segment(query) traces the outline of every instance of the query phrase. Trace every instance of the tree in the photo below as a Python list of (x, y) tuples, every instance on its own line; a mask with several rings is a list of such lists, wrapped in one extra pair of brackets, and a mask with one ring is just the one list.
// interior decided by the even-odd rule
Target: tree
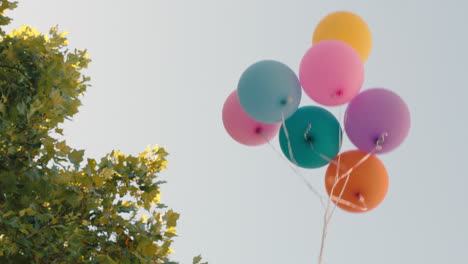
[[(175, 228), (179, 215), (160, 202), (160, 187), (164, 182), (159, 179), (158, 173), (165, 168), (167, 152), (164, 148), (155, 147), (149, 148), (137, 156), (129, 156), (115, 150), (99, 160), (84, 159), (84, 151), (73, 149), (57, 137), (62, 134), (61, 123), (76, 114), (81, 103), (80, 98), (89, 86), (90, 79), (82, 74), (90, 61), (85, 50), (68, 51), (66, 35), (55, 27), (47, 34), (42, 34), (33, 28), (24, 26), (8, 34), (1, 30), (0, 49), (0, 263), (177, 263), (170, 260), (171, 245), (176, 234)], [(16, 2), (0, 0), (0, 26), (8, 25), (11, 19), (5, 15), (5, 11), (16, 8)], [(201, 263), (201, 258), (196, 256), (193, 263)], [(141, 217), (137, 216), (142, 210), (146, 213)]]

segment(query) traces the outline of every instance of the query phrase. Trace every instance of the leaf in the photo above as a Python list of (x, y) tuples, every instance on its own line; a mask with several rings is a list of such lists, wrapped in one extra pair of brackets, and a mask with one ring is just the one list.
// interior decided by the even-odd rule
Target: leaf
[(5, 114), (5, 109), (6, 111), (5, 104), (4, 103), (0, 102), (0, 113)]
[(85, 150), (74, 150), (70, 152), (68, 156), (70, 160), (75, 166), (79, 166), (79, 164), (83, 161), (84, 151)]
[(176, 235), (176, 233), (174, 232), (165, 232), (164, 235), (165, 237), (170, 238), (177, 236)]
[(59, 151), (61, 151), (58, 153), (65, 154), (66, 154), (70, 152), (71, 150), (72, 149), (68, 146), (67, 146), (65, 141), (62, 141), (58, 143), (57, 142), (56, 146)]
[(107, 180), (111, 179), (114, 172), (111, 168), (104, 168), (101, 172), (101, 176), (105, 179)]
[(156, 253), (158, 249), (158, 248), (155, 244), (151, 244), (141, 249), (141, 254), (142, 252), (143, 256), (150, 257), (154, 256)]
[(3, 218), (7, 218), (11, 216), (16, 214), (16, 212), (11, 210), (9, 211), (5, 214), (4, 213)]
[(94, 184), (95, 182), (96, 187), (100, 188), (101, 187), (103, 186), (105, 182), (104, 178), (99, 175), (95, 175), (93, 176), (92, 176)]
[(102, 225), (109, 223), (108, 222), (108, 220), (106, 216), (101, 216), (99, 219), (99, 223)]
[(193, 258), (193, 264), (199, 264), (200, 263), (202, 259), (201, 255), (199, 255)]
[(179, 214), (174, 212), (173, 210), (169, 210), (164, 216), (167, 220), (167, 221), (166, 225), (170, 228), (171, 227), (175, 227), (180, 216)]
[(159, 248), (158, 253), (159, 254), (160, 254), (164, 256), (168, 254), (170, 249), (171, 241), (165, 241), (161, 247)]
[(199, 255), (193, 258), (193, 264), (208, 264), (208, 262), (201, 263), (202, 259), (201, 255)]
[(25, 215), (26, 214), (30, 216), (35, 214), (35, 211), (31, 208), (29, 207), (25, 209), (19, 211), (19, 216), (21, 217)]

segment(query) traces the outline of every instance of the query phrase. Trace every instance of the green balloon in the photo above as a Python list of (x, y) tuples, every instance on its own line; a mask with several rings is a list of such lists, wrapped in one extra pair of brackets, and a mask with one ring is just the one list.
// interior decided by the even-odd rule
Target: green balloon
[[(328, 164), (330, 160), (334, 159), (339, 152), (341, 145), (342, 131), (339, 123), (333, 114), (323, 108), (316, 106), (305, 106), (300, 108), (289, 118), (285, 122), (280, 131), (279, 140), (282, 151), (287, 158), (292, 162), (297, 165), (304, 168), (318, 168)], [(285, 129), (287, 130), (289, 137), (289, 142), (286, 136)], [(292, 152), (293, 159), (291, 158), (290, 151)]]

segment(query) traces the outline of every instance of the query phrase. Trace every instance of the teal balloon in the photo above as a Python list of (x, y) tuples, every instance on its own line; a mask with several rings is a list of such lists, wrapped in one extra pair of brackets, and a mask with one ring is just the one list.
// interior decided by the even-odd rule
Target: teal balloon
[[(337, 155), (341, 147), (342, 131), (340, 124), (333, 114), (323, 108), (316, 106), (305, 106), (298, 109), (290, 118), (286, 120), (284, 125), (280, 131), (279, 140), (282, 151), (289, 160), (299, 166), (305, 168), (318, 168), (328, 164), (330, 160), (334, 159)], [(285, 126), (289, 135), (290, 145), (294, 160), (291, 157), (285, 130)]]
[(297, 75), (286, 65), (280, 62), (271, 60), (264, 60), (256, 63), (247, 68), (241, 76), (237, 87), (239, 101), (242, 107), (248, 115), (259, 122), (268, 123), (278, 123), (292, 115), (297, 109), (300, 103), (301, 97), (301, 87)]

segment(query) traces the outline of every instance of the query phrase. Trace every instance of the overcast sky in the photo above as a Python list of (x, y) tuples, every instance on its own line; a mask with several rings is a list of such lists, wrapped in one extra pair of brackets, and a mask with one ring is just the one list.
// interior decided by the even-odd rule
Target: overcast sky
[[(200, 253), (213, 264), (317, 264), (322, 227), (323, 212), (317, 199), (291, 171), (287, 162), (269, 146), (247, 147), (237, 144), (225, 132), (221, 119), (221, 110), (225, 99), (236, 86), (241, 73), (251, 64), (261, 59), (274, 59), (284, 62), (297, 72), (300, 60), (311, 44), (313, 30), (319, 20), (331, 11), (344, 10), (355, 12), (367, 21), (373, 34), (373, 49), (365, 67), (365, 83), (363, 89), (382, 87), (395, 91), (406, 101), (411, 110), (412, 126), (409, 137), (401, 147), (380, 157), (389, 171), (390, 185), (386, 199), (377, 209), (364, 214), (351, 214), (338, 209), (331, 225), (325, 255), (327, 264), (468, 263), (468, 201), (466, 159), (468, 124), (466, 117), (468, 55), (467, 16), (468, 2), (461, 0), (326, 0), (231, 0), (145, 0), (124, 1), (116, 0), (23, 0), (13, 15), (15, 28), (21, 24), (33, 25), (44, 31), (57, 24), (69, 33), (71, 47), (87, 48), (93, 61), (86, 73), (92, 77), (92, 86), (84, 98), (80, 113), (64, 127), (67, 139), (72, 146), (86, 149), (87, 156), (98, 157), (115, 149), (131, 154), (137, 154), (150, 144), (164, 145), (170, 153), (168, 170), (161, 175), (169, 183), (163, 186), (162, 200), (182, 214), (179, 225), (174, 257), (185, 264)], [(306, 178), (324, 194), (324, 169), (303, 170)], [(304, 93), (301, 105), (316, 105)], [(342, 108), (329, 108), (338, 118), (346, 109)], [(343, 151), (354, 148), (346, 137)], [(273, 140), (274, 149), (279, 150), (277, 138)]]

